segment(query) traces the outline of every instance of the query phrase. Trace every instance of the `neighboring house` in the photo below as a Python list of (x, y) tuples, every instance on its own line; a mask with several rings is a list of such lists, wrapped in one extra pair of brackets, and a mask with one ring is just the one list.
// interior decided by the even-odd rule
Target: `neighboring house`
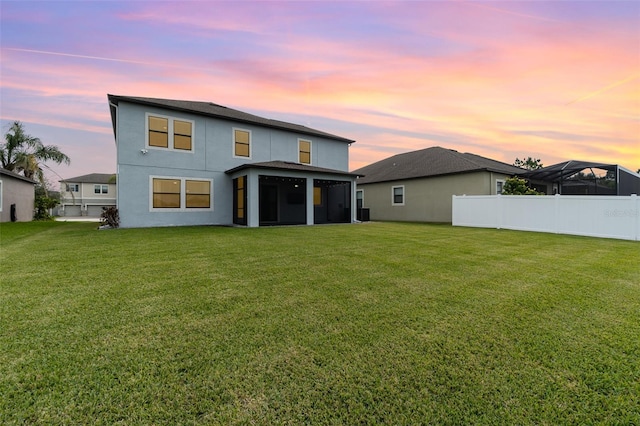
[(640, 174), (634, 172), (618, 165), (614, 164), (570, 160), (561, 163), (535, 170), (525, 172), (521, 175), (529, 180), (532, 187), (546, 194), (577, 195), (613, 195), (624, 196), (634, 194), (640, 194)]
[(35, 182), (23, 176), (7, 170), (0, 168), (0, 222), (19, 221), (21, 222), (33, 220), (35, 193)]
[(452, 222), (452, 195), (489, 195), (501, 193), (503, 184), (509, 177), (522, 173), (523, 169), (501, 162), (469, 153), (463, 153), (440, 147), (432, 147), (416, 151), (396, 155), (356, 170), (353, 172), (365, 176), (358, 179), (357, 204), (359, 208), (368, 209), (370, 220), (445, 222)]
[(71, 217), (87, 216), (90, 217), (100, 217), (104, 208), (115, 207), (117, 197), (115, 175), (109, 174), (93, 173), (63, 180), (61, 181), (60, 202), (58, 209), (58, 215), (62, 216)]
[(299, 125), (264, 118), (208, 102), (200, 102), (108, 95), (117, 150), (118, 178), (117, 204), (122, 227), (139, 227), (185, 225), (233, 224), (253, 227), (269, 225), (348, 223), (355, 220), (355, 182), (357, 175), (348, 172), (349, 148), (352, 140)]

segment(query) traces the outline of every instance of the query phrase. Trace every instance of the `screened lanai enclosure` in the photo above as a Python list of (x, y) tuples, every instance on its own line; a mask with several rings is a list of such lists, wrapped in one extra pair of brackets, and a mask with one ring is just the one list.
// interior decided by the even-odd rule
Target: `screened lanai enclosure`
[(571, 160), (559, 164), (523, 173), (522, 176), (529, 180), (532, 187), (546, 194), (577, 195), (623, 195), (640, 194), (640, 175), (618, 165)]
[(353, 203), (355, 199), (355, 180), (358, 175), (346, 172), (281, 161), (274, 161), (263, 163), (251, 163), (240, 166), (226, 172), (230, 175), (233, 183), (233, 224), (247, 226), (302, 225), (337, 223), (351, 223), (354, 219)]
[[(271, 176), (260, 175), (259, 180), (259, 226), (278, 225), (298, 225), (307, 223), (307, 207), (306, 203), (307, 195), (307, 178)], [(351, 223), (351, 182), (335, 180), (313, 179), (313, 216), (314, 224), (337, 223)]]
[(314, 179), (314, 224), (335, 223), (347, 223), (351, 222), (351, 197), (352, 191), (351, 186), (351, 182), (347, 181)]
[(260, 226), (276, 225), (293, 225), (306, 223), (306, 179), (302, 178), (271, 176), (259, 176), (259, 222)]

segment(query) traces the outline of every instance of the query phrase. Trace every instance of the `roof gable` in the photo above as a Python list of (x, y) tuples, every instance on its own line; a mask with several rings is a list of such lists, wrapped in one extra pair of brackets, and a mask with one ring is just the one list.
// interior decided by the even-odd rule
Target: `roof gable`
[(36, 184), (37, 182), (22, 175), (16, 173), (12, 171), (7, 170), (3, 168), (0, 168), (0, 175), (5, 175), (5, 176), (20, 180), (27, 182), (31, 184)]
[(159, 107), (174, 110), (198, 114), (211, 117), (222, 118), (243, 123), (248, 123), (276, 129), (291, 131), (307, 135), (322, 137), (351, 144), (356, 141), (314, 129), (305, 126), (262, 117), (209, 102), (165, 99), (156, 98), (136, 97), (113, 95), (109, 94), (108, 97), (110, 103), (117, 105), (120, 101)]
[(395, 155), (354, 171), (365, 176), (358, 181), (359, 184), (399, 180), (465, 173), (477, 171), (489, 171), (507, 174), (517, 174), (522, 173), (523, 169), (501, 162), (470, 153), (461, 153), (457, 151), (440, 147), (431, 147), (424, 149)]
[(69, 182), (78, 183), (90, 183), (103, 184), (114, 183), (113, 179), (114, 179), (115, 174), (91, 173), (93, 174), (89, 174), (62, 180), (59, 182), (64, 182), (71, 183)]

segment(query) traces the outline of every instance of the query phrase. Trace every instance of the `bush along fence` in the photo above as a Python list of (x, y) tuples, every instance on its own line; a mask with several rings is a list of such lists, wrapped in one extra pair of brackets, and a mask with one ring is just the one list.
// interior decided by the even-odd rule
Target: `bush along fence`
[(634, 194), (629, 196), (564, 196), (560, 195), (548, 196), (507, 196), (503, 195), (483, 196), (453, 196), (452, 205), (452, 226), (480, 227), (590, 236), (640, 241), (640, 197)]

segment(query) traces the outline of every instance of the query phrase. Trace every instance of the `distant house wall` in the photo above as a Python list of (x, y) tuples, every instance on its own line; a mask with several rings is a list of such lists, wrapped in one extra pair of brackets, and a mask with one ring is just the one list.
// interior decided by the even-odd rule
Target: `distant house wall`
[[(278, 160), (293, 162), (299, 162), (299, 139), (311, 140), (311, 166), (348, 172), (348, 144), (319, 136), (311, 136), (300, 133), (181, 111), (176, 111), (159, 107), (119, 101), (116, 122), (118, 175), (117, 188), (121, 227), (226, 224), (233, 223), (233, 180), (225, 171), (245, 164)], [(152, 177), (182, 179), (207, 179), (212, 181), (211, 209), (176, 209), (172, 211), (151, 211), (151, 181)], [(146, 146), (146, 122), (149, 114), (193, 122), (192, 151), (183, 151)], [(250, 132), (250, 157), (235, 157), (233, 138), (234, 128)]]
[[(392, 221), (444, 222), (448, 223), (452, 221), (452, 212), (451, 199), (452, 195), (491, 195), (496, 193), (497, 182), (505, 180), (511, 176), (492, 172), (483, 171), (477, 172), (378, 183), (364, 184), (358, 184), (358, 190), (363, 190), (363, 208), (369, 208), (371, 220)], [(392, 187), (404, 187), (404, 205), (392, 205)]]
[[(65, 181), (61, 183), (60, 195), (61, 193), (61, 203), (58, 209), (58, 213), (62, 216), (83, 216), (98, 217), (101, 215), (103, 207), (116, 207), (117, 192), (115, 183), (102, 184), (90, 182), (81, 182)], [(71, 193), (68, 189), (68, 185), (78, 185), (78, 191)], [(96, 193), (96, 185), (100, 186), (100, 193)], [(103, 186), (107, 186), (107, 193), (103, 192)]]
[(15, 204), (16, 221), (29, 221), (33, 220), (35, 194), (34, 183), (3, 173), (0, 176), (0, 222), (7, 222), (11, 221), (11, 205)]

